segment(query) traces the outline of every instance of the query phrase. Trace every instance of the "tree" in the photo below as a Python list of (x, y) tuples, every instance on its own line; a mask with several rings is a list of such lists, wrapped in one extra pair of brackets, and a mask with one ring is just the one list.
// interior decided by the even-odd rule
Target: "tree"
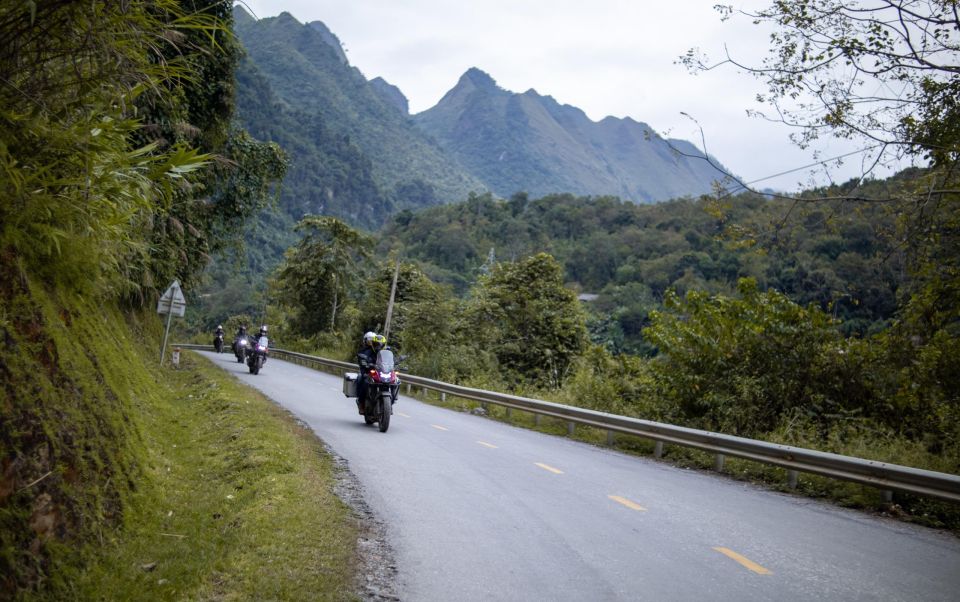
[(585, 348), (587, 337), (584, 314), (574, 293), (563, 286), (562, 268), (554, 258), (544, 252), (517, 262), (497, 264), (490, 275), (481, 277), (468, 307), (468, 321), (471, 325), (471, 333), (480, 347), (494, 352), (502, 368), (516, 379), (554, 387), (559, 386), (571, 363)]
[[(956, 0), (876, 0), (865, 2), (846, 0), (775, 0), (770, 7), (753, 14), (735, 12), (731, 7), (718, 7), (724, 19), (740, 16), (774, 27), (769, 55), (758, 65), (748, 65), (731, 56), (714, 65), (694, 50), (681, 59), (694, 72), (730, 64), (765, 81), (768, 91), (759, 98), (774, 108), (772, 118), (798, 128), (794, 140), (802, 146), (823, 135), (862, 140), (873, 150), (876, 164), (907, 155), (928, 163), (925, 169), (908, 170), (893, 181), (888, 194), (873, 196), (864, 193), (861, 182), (830, 192), (835, 199), (885, 207), (898, 223), (891, 235), (893, 245), (903, 257), (910, 280), (898, 290), (899, 311), (890, 333), (877, 341), (888, 351), (889, 373), (898, 373), (901, 380), (886, 387), (891, 391), (907, 391), (916, 383), (936, 381), (929, 374), (960, 374), (960, 360), (955, 352), (960, 331), (960, 113), (960, 18)], [(960, 412), (960, 392), (938, 386), (924, 393), (937, 398), (924, 404)], [(816, 194), (801, 196), (796, 202), (820, 202), (825, 197)], [(912, 357), (927, 357), (922, 373)]]
[(738, 299), (692, 291), (683, 300), (671, 292), (665, 298), (665, 310), (651, 312), (652, 325), (643, 332), (660, 353), (650, 365), (664, 400), (673, 407), (674, 418), (686, 424), (749, 436), (772, 431), (784, 416), (793, 410), (823, 421), (862, 401), (841, 385), (852, 380), (835, 374), (842, 365), (833, 359), (843, 355), (846, 350), (830, 316), (814, 306), (801, 307), (777, 291), (760, 292), (753, 279), (741, 279)]
[(308, 336), (321, 332), (330, 332), (336, 329), (339, 312), (349, 301), (351, 296), (357, 296), (365, 285), (364, 262), (369, 259), (372, 240), (334, 217), (320, 216), (307, 216), (298, 223), (295, 229), (299, 232), (305, 232), (303, 239), (286, 253), (284, 261), (277, 270), (274, 295), (281, 305), (292, 310), (291, 327)]

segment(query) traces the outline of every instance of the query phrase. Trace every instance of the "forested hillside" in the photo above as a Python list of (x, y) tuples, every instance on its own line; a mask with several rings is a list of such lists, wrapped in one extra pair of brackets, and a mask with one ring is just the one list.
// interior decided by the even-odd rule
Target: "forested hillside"
[[(478, 276), (497, 261), (512, 261), (540, 252), (550, 253), (563, 265), (565, 281), (576, 290), (600, 295), (590, 305), (596, 313), (594, 338), (618, 350), (645, 350), (641, 334), (649, 312), (659, 306), (669, 288), (682, 294), (693, 289), (728, 294), (735, 290), (738, 278), (753, 277), (762, 288), (781, 290), (799, 304), (812, 303), (842, 320), (843, 332), (861, 334), (881, 329), (893, 315), (903, 274), (903, 259), (888, 236), (894, 220), (888, 212), (835, 201), (800, 210), (788, 225), (776, 226), (792, 201), (771, 201), (755, 195), (745, 194), (729, 199), (721, 216), (719, 204), (706, 197), (700, 200), (680, 200), (654, 205), (637, 205), (610, 197), (595, 198), (555, 195), (533, 200), (519, 194), (505, 201), (477, 195), (465, 203), (398, 215), (381, 233), (381, 246), (401, 249), (404, 257), (418, 261), (434, 280), (450, 284), (463, 293)], [(773, 244), (757, 249), (758, 236)], [(727, 229), (730, 223), (744, 230), (737, 233)], [(880, 189), (892, 184), (876, 182), (870, 186)]]
[(304, 213), (328, 213), (368, 227), (382, 223), (392, 209), (414, 208), (461, 200), (471, 191), (484, 191), (485, 187), (411, 124), (392, 101), (383, 98), (384, 85), (372, 85), (357, 69), (350, 66), (335, 36), (321, 24), (301, 24), (289, 13), (256, 21), (237, 6), (237, 32), (247, 53), (248, 63), (241, 72), (240, 121), (253, 132), (289, 144), (293, 167), (280, 199), (282, 207), (297, 220)]

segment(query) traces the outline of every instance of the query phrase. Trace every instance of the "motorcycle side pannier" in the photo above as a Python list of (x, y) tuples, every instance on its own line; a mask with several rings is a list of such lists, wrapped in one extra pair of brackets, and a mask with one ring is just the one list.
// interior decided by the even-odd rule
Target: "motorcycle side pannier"
[(356, 373), (349, 372), (344, 374), (343, 379), (343, 392), (346, 397), (351, 398), (357, 397), (357, 380), (359, 375)]

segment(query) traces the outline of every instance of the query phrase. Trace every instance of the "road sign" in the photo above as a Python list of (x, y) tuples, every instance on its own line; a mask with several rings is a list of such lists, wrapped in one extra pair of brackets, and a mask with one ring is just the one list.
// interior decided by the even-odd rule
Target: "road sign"
[(171, 314), (182, 318), (185, 314), (186, 301), (184, 297), (178, 280), (175, 279), (158, 301), (157, 310), (158, 314)]
[[(165, 332), (161, 349), (160, 364), (162, 367), (171, 322), (173, 316), (183, 317), (185, 313), (186, 302), (180, 286), (179, 280), (175, 279), (158, 301), (157, 312), (160, 314), (166, 314), (167, 316)], [(179, 352), (176, 359), (179, 361)]]

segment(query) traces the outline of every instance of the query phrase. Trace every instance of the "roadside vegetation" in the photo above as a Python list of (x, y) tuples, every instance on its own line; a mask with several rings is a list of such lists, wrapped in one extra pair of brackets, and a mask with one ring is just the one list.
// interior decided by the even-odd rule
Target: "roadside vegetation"
[(184, 354), (178, 370), (168, 365), (156, 373), (151, 395), (134, 403), (136, 422), (141, 438), (142, 475), (130, 496), (121, 529), (102, 533), (102, 546), (81, 569), (58, 573), (55, 585), (38, 599), (121, 599), (182, 600), (186, 599), (249, 600), (357, 600), (354, 585), (358, 528), (351, 510), (333, 493), (337, 468), (312, 431), (274, 403), (196, 355)]

